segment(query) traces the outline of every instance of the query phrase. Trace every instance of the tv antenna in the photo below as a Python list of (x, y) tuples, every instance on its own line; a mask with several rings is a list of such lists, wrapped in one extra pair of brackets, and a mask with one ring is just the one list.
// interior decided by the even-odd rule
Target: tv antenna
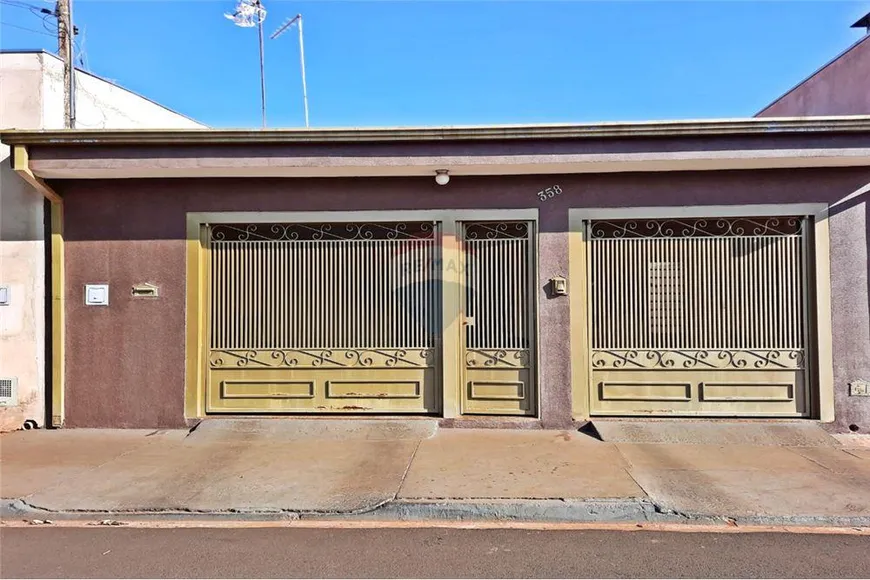
[(309, 115), (304, 55), (303, 26), (302, 15), (299, 14), (289, 19), (270, 36), (270, 39), (276, 39), (282, 34), (294, 25), (298, 23), (298, 32), (301, 76), (303, 97), (305, 126), (307, 129), (309, 126)]

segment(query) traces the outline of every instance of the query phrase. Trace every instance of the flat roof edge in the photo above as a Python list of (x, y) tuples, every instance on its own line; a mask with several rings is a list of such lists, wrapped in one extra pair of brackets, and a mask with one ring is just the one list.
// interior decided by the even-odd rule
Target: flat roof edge
[(462, 141), (467, 140), (571, 139), (600, 138), (725, 136), (730, 135), (870, 132), (870, 115), (834, 117), (759, 118), (712, 120), (662, 121), (576, 124), (424, 127), (291, 129), (186, 129), (8, 130), (0, 131), (0, 140), (9, 145), (127, 145), (150, 144), (180, 145), (217, 144), (276, 144), (330, 142)]

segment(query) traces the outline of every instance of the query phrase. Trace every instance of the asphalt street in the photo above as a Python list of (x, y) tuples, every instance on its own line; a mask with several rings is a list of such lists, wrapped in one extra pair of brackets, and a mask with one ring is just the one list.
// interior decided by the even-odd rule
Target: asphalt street
[(294, 577), (447, 577), (451, 578), (480, 577), (600, 577), (687, 577), (858, 578), (870, 576), (870, 536), (779, 533), (690, 533), (647, 531), (561, 531), (425, 529), (319, 529), (269, 528), (235, 529), (29, 528), (0, 528), (0, 574), (4, 578), (56, 577), (95, 578)]

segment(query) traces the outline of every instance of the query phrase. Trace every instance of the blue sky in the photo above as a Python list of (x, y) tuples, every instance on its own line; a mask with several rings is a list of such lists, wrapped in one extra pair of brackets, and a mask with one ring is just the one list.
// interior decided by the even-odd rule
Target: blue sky
[[(870, 10), (870, 1), (593, 2), (589, 1), (528, 2), (390, 1), (363, 2), (263, 0), (269, 12), (264, 26), (268, 37), (286, 18), (301, 12), (304, 18), (306, 64), (312, 126), (361, 126), (576, 122), (749, 116), (859, 39), (863, 32), (848, 26)], [(96, 73), (216, 128), (260, 126), (257, 30), (236, 27), (222, 15), (234, 8), (235, 0), (74, 0), (74, 15), (88, 68)], [(270, 127), (302, 126), (303, 118), (296, 30), (276, 40), (266, 40), (268, 118)], [(56, 48), (53, 37), (17, 27), (46, 32), (41, 18), (14, 4), (54, 7), (45, 0), (0, 0), (0, 49)]]

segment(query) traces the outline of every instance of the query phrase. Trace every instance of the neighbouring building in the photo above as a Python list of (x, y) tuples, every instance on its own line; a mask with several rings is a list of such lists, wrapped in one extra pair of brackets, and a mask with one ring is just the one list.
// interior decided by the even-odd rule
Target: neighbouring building
[(845, 115), (870, 115), (870, 53), (870, 13), (854, 23), (853, 28), (865, 28), (867, 33), (850, 47), (760, 111), (756, 116), (763, 117), (783, 117)]
[[(46, 315), (45, 270), (45, 202), (43, 195), (12, 170), (9, 147), (4, 144), (0, 146), (0, 431), (21, 428), (26, 420), (40, 426), (45, 424)], [(63, 127), (63, 64), (57, 56), (43, 51), (0, 51), (0, 127), (23, 129), (57, 129)], [(203, 125), (98, 76), (79, 70), (76, 76), (76, 100), (77, 127), (90, 129), (109, 128), (197, 128)]]
[(800, 418), (822, 421), (837, 430), (870, 430), (870, 401), (847, 383), (870, 378), (870, 322), (867, 299), (867, 231), (845, 215), (870, 187), (870, 116), (414, 129), (95, 131), (9, 131), (0, 138), (15, 149), (16, 168), (54, 200), (51, 257), (54, 295), (52, 381), (54, 423), (74, 427), (183, 427), (211, 415), (430, 415), (449, 425), (563, 427), (594, 417), (691, 417)]

